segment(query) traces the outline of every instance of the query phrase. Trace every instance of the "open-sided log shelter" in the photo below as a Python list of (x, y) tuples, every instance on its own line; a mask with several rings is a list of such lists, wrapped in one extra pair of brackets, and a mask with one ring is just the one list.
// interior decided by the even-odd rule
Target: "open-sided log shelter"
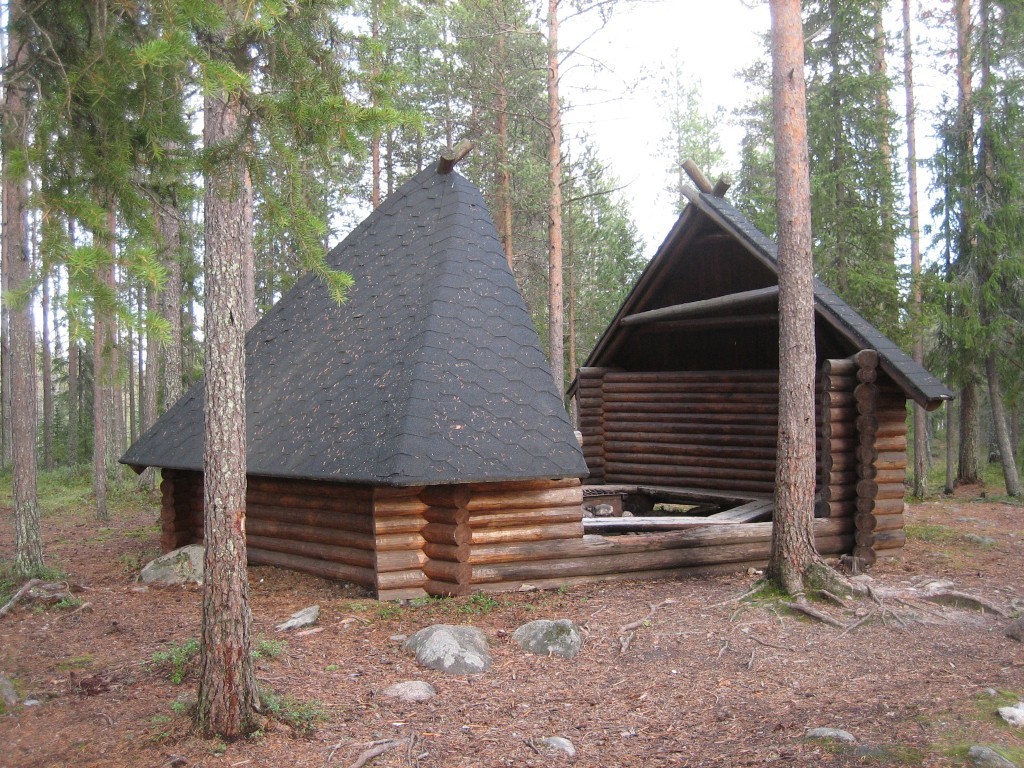
[[(672, 519), (645, 516), (642, 528), (629, 519), (584, 520), (587, 531), (677, 529), (666, 536), (704, 535), (704, 541), (644, 566), (634, 557), (635, 569), (666, 572), (696, 564), (760, 565), (767, 561), (771, 531), (770, 512), (776, 462), (779, 379), (777, 247), (723, 198), (724, 186), (713, 189), (698, 173), (693, 178), (703, 189), (688, 189), (689, 203), (569, 388), (577, 403), (585, 456), (591, 474), (584, 492), (588, 500), (639, 505), (643, 511), (660, 502), (696, 504), (688, 516)], [(879, 557), (899, 553), (904, 543), (904, 485), (907, 462), (907, 400), (931, 410), (952, 397), (951, 392), (819, 281), (815, 281), (817, 474), (815, 536), (821, 554), (853, 553), (869, 564)], [(770, 509), (757, 514), (758, 502)], [(706, 527), (717, 518), (723, 526)]]
[[(415, 176), (326, 256), (329, 266), (350, 272), (355, 282), (344, 305), (335, 304), (318, 278), (302, 278), (247, 335), (248, 560), (363, 584), (385, 599), (552, 586), (591, 581), (731, 570), (764, 564), (769, 556), (779, 388), (776, 247), (709, 186), (696, 193), (573, 382), (584, 442), (581, 452), (482, 197), (453, 167), (451, 157)], [(952, 394), (822, 284), (816, 283), (818, 478), (815, 537), (822, 554), (854, 553), (868, 562), (902, 548), (907, 399), (933, 409)], [(203, 539), (201, 382), (178, 401), (125, 453), (124, 464), (162, 468), (162, 545), (165, 551)]]
[[(466, 593), (481, 577), (472, 564), (497, 560), (513, 571), (532, 557), (522, 543), (581, 538), (583, 457), (530, 318), (479, 192), (452, 168), (451, 158), (414, 176), (326, 256), (328, 265), (348, 272), (355, 280), (344, 305), (335, 304), (323, 282), (311, 275), (299, 280), (249, 332), (246, 339), (247, 491), (246, 535), (250, 563), (282, 566), (365, 585), (383, 599)], [(203, 539), (203, 399), (201, 382), (174, 404), (121, 458), (138, 470), (148, 466), (162, 468), (162, 545), (165, 551)]]

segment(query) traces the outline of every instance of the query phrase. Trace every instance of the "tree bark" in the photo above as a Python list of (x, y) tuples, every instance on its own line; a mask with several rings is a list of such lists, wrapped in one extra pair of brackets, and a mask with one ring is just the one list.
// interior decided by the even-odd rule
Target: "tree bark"
[(79, 438), (80, 402), (81, 398), (79, 369), (80, 365), (79, 345), (77, 340), (72, 338), (69, 326), (68, 353), (68, 419), (67, 442), (67, 463), (71, 466), (77, 465), (80, 457), (79, 448)]
[[(204, 323), (206, 347), (205, 373), (204, 530), (206, 551), (202, 619), (202, 649), (198, 709), (199, 722), (205, 731), (234, 739), (245, 732), (259, 703), (251, 652), (251, 616), (248, 597), (245, 523), (246, 461), (245, 364), (245, 249), (251, 246), (251, 211), (245, 211), (245, 165), (237, 149), (225, 149), (207, 171), (204, 204), (206, 309)], [(204, 107), (204, 144), (208, 151), (239, 146), (241, 107), (238, 95), (206, 95)]]
[(50, 327), (50, 292), (48, 276), (44, 275), (42, 282), (42, 293), (41, 312), (42, 326), (40, 339), (42, 347), (41, 362), (43, 410), (43, 467), (47, 470), (52, 470), (54, 466), (54, 414), (53, 369)]
[(804, 575), (819, 561), (812, 536), (815, 472), (814, 367), (815, 363), (810, 193), (807, 139), (802, 20), (800, 0), (771, 0), (773, 77), (773, 111), (779, 244), (778, 248), (780, 351), (780, 389), (774, 523), (768, 577), (790, 594), (802, 591)]
[[(957, 38), (957, 73), (958, 93), (957, 104), (958, 178), (965, 188), (961, 190), (957, 244), (958, 263), (968, 264), (971, 257), (973, 236), (970, 211), (967, 204), (974, 194), (973, 186), (975, 178), (973, 156), (974, 136), (973, 95), (973, 58), (971, 12), (971, 0), (954, 0), (954, 16)], [(980, 483), (979, 442), (976, 359), (971, 351), (960, 352), (958, 363), (961, 370), (962, 381), (961, 390), (958, 469), (956, 484)]]
[(167, 273), (167, 282), (158, 299), (159, 311), (169, 327), (169, 341), (161, 348), (162, 374), (160, 382), (160, 396), (157, 401), (158, 413), (162, 402), (162, 410), (166, 410), (180, 398), (183, 386), (182, 339), (182, 273), (180, 233), (181, 229), (180, 212), (176, 198), (172, 194), (171, 199), (161, 208), (159, 220), (161, 243), (163, 250), (162, 261)]
[(561, 119), (559, 97), (558, 24), (558, 0), (548, 0), (548, 157), (549, 215), (549, 356), (555, 385), (561, 396), (564, 392), (564, 319), (561, 168)]
[(503, 0), (496, 2), (496, 12), (502, 28), (498, 35), (497, 48), (496, 88), (495, 101), (496, 123), (496, 159), (498, 183), (499, 230), (503, 248), (509, 268), (514, 271), (514, 256), (512, 226), (512, 196), (508, 149), (509, 142), (508, 125), (508, 89), (506, 79), (505, 62), (506, 34)]
[(989, 396), (993, 419), (993, 426), (999, 450), (1007, 494), (1012, 497), (1022, 497), (1022, 487), (1015, 459), (1014, 450), (1007, 424), (1007, 418), (997, 357), (995, 351), (991, 351), (986, 357), (986, 372), (989, 388)]
[[(10, 314), (10, 397), (18, 405), (11, 410), (15, 547), (14, 570), (23, 579), (42, 567), (43, 562), (37, 489), (37, 464), (36, 447), (37, 413), (35, 339), (32, 291), (20, 306), (5, 289), (2, 302)], [(21, 41), (18, 29), (24, 9), (20, 0), (10, 0), (8, 7), (8, 37), (10, 56), (7, 69), (3, 121), (2, 238), (3, 262), (9, 272), (7, 288), (17, 291), (29, 289), (32, 273), (27, 237), (28, 182), (16, 171), (15, 155), (26, 153), (29, 109), (26, 81), (19, 71), (27, 65), (28, 51)]]
[[(910, 0), (903, 0), (902, 6), (903, 22), (903, 54), (906, 115), (909, 231), (911, 249), (913, 341), (912, 356), (915, 362), (924, 365), (924, 331), (922, 325), (923, 295), (921, 278), (920, 218), (919, 214), (916, 142), (916, 110), (913, 77), (913, 49), (911, 31), (911, 15)], [(913, 406), (913, 494), (920, 499), (927, 495), (927, 414), (922, 406), (916, 403)]]
[(963, 385), (960, 391), (959, 424), (959, 446), (956, 485), (980, 483), (979, 434), (979, 409), (977, 387), (974, 383)]
[(112, 296), (114, 289), (114, 273), (116, 217), (113, 208), (113, 203), (109, 203), (108, 221), (109, 233), (96, 233), (100, 239), (109, 238), (108, 247), (110, 262), (97, 265), (97, 282), (109, 291), (111, 296), (106, 297), (98, 296), (94, 302), (93, 367), (93, 489), (98, 520), (106, 520), (110, 517), (107, 504), (108, 477), (107, 458), (110, 433), (112, 402), (111, 392), (112, 370), (112, 330), (109, 318), (111, 313), (105, 304)]

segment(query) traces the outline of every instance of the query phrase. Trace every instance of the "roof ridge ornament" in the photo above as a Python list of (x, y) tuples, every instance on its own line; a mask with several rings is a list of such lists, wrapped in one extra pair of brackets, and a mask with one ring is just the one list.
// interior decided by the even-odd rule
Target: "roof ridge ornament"
[(466, 139), (459, 142), (454, 149), (450, 147), (446, 147), (441, 150), (437, 168), (437, 172), (441, 174), (448, 174), (454, 169), (455, 165), (468, 155), (475, 148), (475, 144), (472, 140)]
[[(692, 159), (688, 159), (683, 162), (682, 168), (686, 174), (696, 186), (700, 193), (710, 194), (721, 198), (732, 185), (732, 179), (724, 175), (719, 178), (714, 187)], [(684, 187), (682, 193), (691, 200), (697, 195), (690, 187)]]

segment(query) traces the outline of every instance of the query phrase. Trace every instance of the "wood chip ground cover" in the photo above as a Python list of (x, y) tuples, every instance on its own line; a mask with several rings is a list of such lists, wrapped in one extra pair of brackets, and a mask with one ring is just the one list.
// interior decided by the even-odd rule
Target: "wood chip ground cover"
[[(154, 506), (123, 511), (100, 532), (87, 514), (52, 512), (44, 519), (47, 554), (64, 568), (86, 610), (19, 605), (0, 620), (0, 672), (13, 680), (19, 693), (41, 703), (0, 715), (0, 765), (12, 768), (63, 766), (351, 766), (373, 751), (363, 764), (379, 768), (405, 766), (744, 766), (965, 765), (970, 744), (989, 744), (1017, 758), (1024, 756), (1024, 734), (1001, 723), (995, 710), (1024, 695), (1024, 646), (1005, 637), (1007, 618), (945, 606), (926, 608), (932, 621), (914, 620), (913, 607), (882, 599), (888, 611), (869, 600), (817, 607), (848, 625), (869, 619), (847, 631), (791, 614), (774, 601), (737, 601), (757, 580), (753, 575), (633, 583), (395, 605), (375, 603), (351, 587), (263, 566), (251, 569), (254, 630), (275, 653), (260, 653), (258, 676), (278, 697), (279, 718), (267, 719), (255, 736), (228, 745), (194, 735), (186, 709), (195, 691), (195, 666), (184, 653), (184, 682), (175, 686), (167, 659), (197, 636), (201, 595), (197, 588), (141, 589), (134, 580), (138, 564), (157, 552)], [(889, 589), (940, 579), (1014, 613), (1024, 608), (1024, 508), (972, 498), (978, 491), (967, 488), (956, 497), (910, 506), (907, 519), (929, 535), (911, 535), (903, 560), (878, 564), (870, 575)], [(495, 662), (489, 673), (465, 679), (419, 669), (397, 638), (434, 623), (471, 623), (488, 634)], [(576, 659), (542, 658), (522, 653), (510, 639), (517, 626), (538, 618), (568, 618), (586, 628), (586, 644)], [(439, 695), (424, 704), (403, 704), (380, 693), (394, 683), (415, 678), (433, 684)], [(321, 605), (320, 633), (277, 633), (273, 626), (312, 603)], [(804, 732), (818, 726), (841, 728), (858, 737), (854, 748), (807, 740)], [(10, 509), (0, 509), (0, 553), (12, 552)], [(545, 750), (541, 738), (565, 737), (575, 745), (576, 756)], [(938, 525), (959, 535), (935, 535)]]

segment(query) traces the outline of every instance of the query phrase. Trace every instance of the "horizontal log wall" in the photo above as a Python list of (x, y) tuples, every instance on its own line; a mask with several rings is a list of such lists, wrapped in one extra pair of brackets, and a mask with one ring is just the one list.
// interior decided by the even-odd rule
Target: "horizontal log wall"
[(467, 524), (469, 531), (467, 564), (470, 568), (469, 583), (474, 591), (481, 582), (477, 574), (478, 569), (499, 563), (513, 570), (535, 566), (538, 560), (547, 560), (546, 554), (538, 557), (534, 554), (577, 544), (583, 540), (582, 511), (583, 494), (579, 479), (514, 483), (474, 484), (469, 487), (471, 495), (467, 505)]
[(582, 449), (587, 466), (590, 471), (589, 483), (604, 483), (604, 468), (605, 462), (603, 449), (604, 441), (603, 429), (602, 382), (605, 373), (613, 369), (584, 367), (579, 369), (577, 379), (578, 385), (577, 398), (579, 423), (578, 427), (583, 437)]
[(604, 483), (636, 483), (770, 494), (774, 486), (778, 399), (778, 371), (663, 372), (651, 373), (605, 371), (601, 377), (599, 429), (588, 432), (581, 420), (585, 446), (589, 440), (600, 440)]
[[(473, 584), (477, 591), (506, 591), (527, 584), (543, 588), (570, 584), (622, 579), (659, 578), (688, 574), (735, 571), (743, 568), (764, 566), (769, 559), (772, 523), (747, 523), (709, 526), (671, 532), (612, 536), (594, 536), (558, 541), (521, 542), (513, 546), (479, 548), (474, 551)], [(850, 518), (814, 520), (815, 541), (819, 552), (827, 556), (849, 552), (854, 544), (854, 521)], [(513, 554), (520, 559), (509, 560)]]
[[(323, 577), (375, 587), (375, 551), (379, 546), (371, 510), (372, 490), (364, 487), (250, 476), (247, 481), (246, 528), (248, 559), (250, 563), (285, 567)], [(166, 551), (188, 543), (201, 543), (203, 539), (203, 486), (201, 473), (163, 470), (162, 547)], [(416, 556), (402, 551), (390, 565), (396, 568)], [(417, 545), (418, 539), (413, 537), (406, 545)]]
[(372, 492), (369, 488), (309, 481), (288, 480), (262, 477), (248, 477), (246, 521), (249, 562), (290, 568), (320, 576), (374, 587), (375, 539), (371, 512)]

